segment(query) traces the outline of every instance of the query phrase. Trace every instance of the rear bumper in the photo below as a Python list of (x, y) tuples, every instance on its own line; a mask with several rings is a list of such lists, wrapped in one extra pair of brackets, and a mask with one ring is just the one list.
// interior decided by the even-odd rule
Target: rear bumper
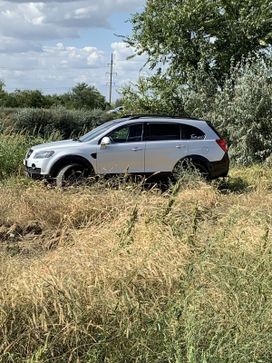
[(228, 175), (229, 169), (229, 163), (230, 165), (229, 157), (227, 153), (225, 153), (222, 159), (222, 160), (214, 162), (210, 162), (210, 176), (212, 179), (220, 177), (225, 177)]

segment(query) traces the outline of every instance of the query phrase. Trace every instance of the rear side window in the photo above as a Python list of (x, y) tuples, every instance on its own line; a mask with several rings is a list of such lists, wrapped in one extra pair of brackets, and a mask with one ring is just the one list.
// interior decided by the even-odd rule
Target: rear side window
[(179, 124), (169, 123), (148, 123), (150, 124), (146, 124), (145, 131), (145, 140), (148, 141), (159, 141), (176, 140), (180, 140), (180, 126)]
[(202, 140), (205, 138), (205, 134), (199, 129), (193, 126), (189, 125), (183, 125), (185, 124), (181, 125), (181, 131), (182, 139), (185, 140)]

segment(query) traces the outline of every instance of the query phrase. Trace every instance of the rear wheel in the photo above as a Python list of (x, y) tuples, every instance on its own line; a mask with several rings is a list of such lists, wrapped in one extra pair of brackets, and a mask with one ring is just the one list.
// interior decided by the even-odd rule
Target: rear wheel
[(77, 164), (71, 164), (62, 168), (58, 173), (56, 179), (56, 185), (59, 187), (78, 186), (84, 184), (87, 180), (88, 176), (92, 175), (91, 174), (90, 170), (86, 169), (83, 165)]
[(194, 176), (199, 176), (207, 180), (211, 179), (210, 178), (210, 174), (206, 166), (201, 163), (197, 162), (199, 161), (194, 161), (190, 159), (183, 159), (185, 160), (180, 160), (175, 166), (172, 173), (174, 180), (176, 181), (183, 177), (187, 174), (196, 175)]

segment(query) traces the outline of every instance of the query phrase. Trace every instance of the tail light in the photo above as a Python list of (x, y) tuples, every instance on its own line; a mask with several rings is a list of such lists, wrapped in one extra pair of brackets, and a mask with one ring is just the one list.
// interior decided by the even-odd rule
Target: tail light
[(228, 148), (227, 141), (223, 139), (219, 139), (215, 141), (217, 142), (217, 143), (221, 148), (224, 152), (228, 152)]

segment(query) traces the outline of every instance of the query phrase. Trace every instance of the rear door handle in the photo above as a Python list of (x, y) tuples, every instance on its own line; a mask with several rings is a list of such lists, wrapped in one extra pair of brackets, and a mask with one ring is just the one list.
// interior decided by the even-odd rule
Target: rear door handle
[(132, 151), (136, 152), (144, 149), (141, 148), (132, 148), (131, 151)]
[(176, 145), (176, 148), (179, 149), (186, 147), (183, 145)]

